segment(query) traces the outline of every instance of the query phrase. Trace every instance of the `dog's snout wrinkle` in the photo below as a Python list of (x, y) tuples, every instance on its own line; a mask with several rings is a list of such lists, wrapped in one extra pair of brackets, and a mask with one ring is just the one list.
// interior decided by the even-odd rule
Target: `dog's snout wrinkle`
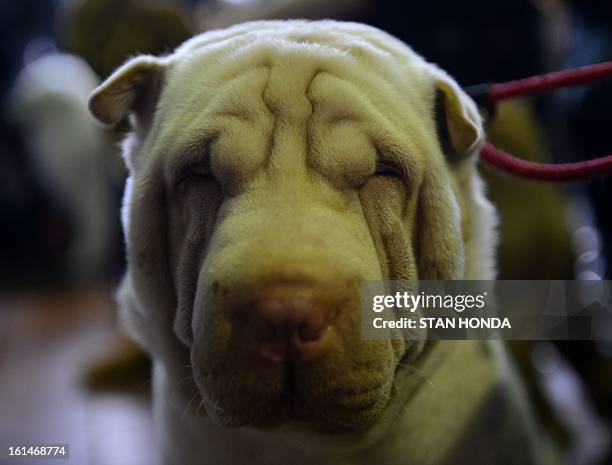
[(249, 310), (249, 329), (256, 341), (258, 353), (263, 359), (278, 363), (286, 362), (307, 363), (315, 361), (323, 354), (325, 345), (325, 334), (331, 321), (332, 312), (330, 306), (322, 300), (314, 297), (292, 296), (272, 296), (255, 300)]

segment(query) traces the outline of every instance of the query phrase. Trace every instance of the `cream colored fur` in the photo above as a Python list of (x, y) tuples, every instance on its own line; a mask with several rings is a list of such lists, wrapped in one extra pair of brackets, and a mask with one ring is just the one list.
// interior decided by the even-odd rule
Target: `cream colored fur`
[[(422, 59), (404, 44), (377, 29), (358, 24), (329, 21), (261, 21), (198, 35), (165, 57), (140, 56), (127, 62), (93, 93), (89, 108), (103, 123), (114, 124), (129, 116), (133, 129), (123, 150), (131, 175), (126, 187), (123, 217), (130, 265), (119, 294), (124, 325), (154, 358), (154, 405), (164, 464), (258, 465), (355, 464), (533, 463), (531, 423), (501, 345), (470, 341), (422, 344), (395, 338), (389, 341), (362, 341), (359, 331), (359, 283), (365, 279), (494, 279), (495, 214), (476, 169), (476, 154), (483, 141), (482, 123), (474, 104), (447, 74)], [(291, 290), (295, 282), (309, 282), (338, 309), (328, 335), (329, 352), (319, 362), (291, 368), (262, 362), (249, 351), (234, 312), (263, 288), (278, 286)], [(297, 422), (284, 409), (288, 376), (304, 413)], [(380, 165), (393, 167), (381, 174)]]

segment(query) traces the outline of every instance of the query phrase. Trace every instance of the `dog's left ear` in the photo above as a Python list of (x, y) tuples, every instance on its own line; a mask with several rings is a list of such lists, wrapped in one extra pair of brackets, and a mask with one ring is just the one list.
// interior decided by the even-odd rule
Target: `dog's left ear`
[(434, 77), (436, 94), (435, 107), (435, 116), (439, 139), (444, 152), (452, 161), (461, 159), (466, 156), (472, 154), (481, 148), (485, 138), (482, 119), (475, 103), (458, 85), (453, 79), (441, 70), (436, 70)]
[(162, 58), (152, 56), (142, 55), (130, 60), (119, 68), (97, 88), (92, 93), (89, 100), (89, 108), (92, 114), (100, 121), (106, 124), (115, 125), (123, 121), (131, 114), (135, 116), (138, 124), (145, 126), (149, 125), (159, 97), (163, 77), (167, 67), (166, 61)]

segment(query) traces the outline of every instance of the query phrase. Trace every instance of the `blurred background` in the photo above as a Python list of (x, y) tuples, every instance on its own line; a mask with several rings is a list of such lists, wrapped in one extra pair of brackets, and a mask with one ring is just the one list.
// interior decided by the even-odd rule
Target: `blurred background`
[[(459, 2), (447, 0), (405, 2), (377, 0), (1, 0), (0, 9), (0, 336), (0, 445), (35, 442), (71, 444), (69, 463), (84, 465), (151, 465), (152, 439), (149, 401), (149, 360), (118, 332), (112, 293), (124, 269), (124, 251), (119, 222), (119, 204), (126, 173), (118, 150), (124, 128), (101, 129), (86, 111), (87, 96), (98, 83), (127, 58), (139, 53), (166, 53), (195, 33), (260, 18), (331, 18), (364, 22), (392, 33), (453, 75), (463, 86), (500, 81), (612, 59), (612, 2), (600, 0), (508, 0)], [(612, 179), (558, 186), (515, 179), (482, 168), (501, 216), (500, 279), (610, 279), (612, 263)], [(612, 465), (612, 322), (607, 321), (601, 340), (573, 342), (513, 342), (510, 347), (524, 375), (545, 433), (550, 464)], [(612, 106), (612, 85), (610, 81), (527, 100), (516, 100), (501, 105), (489, 127), (489, 139), (497, 145), (529, 160), (563, 162), (612, 153), (609, 110)]]

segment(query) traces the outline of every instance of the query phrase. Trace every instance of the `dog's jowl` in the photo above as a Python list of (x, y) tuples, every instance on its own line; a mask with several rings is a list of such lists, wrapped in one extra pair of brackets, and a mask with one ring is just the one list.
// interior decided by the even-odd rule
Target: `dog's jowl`
[(141, 56), (129, 60), (93, 93), (89, 108), (100, 121), (112, 125), (128, 120), (132, 128), (123, 148), (130, 175), (124, 196), (123, 221), (128, 250), (128, 270), (118, 295), (125, 326), (154, 359), (154, 402), (162, 463), (179, 465), (426, 464), (459, 463), (534, 464), (532, 428), (519, 385), (500, 344), (478, 341), (426, 342), (426, 333), (408, 340), (365, 341), (360, 334), (360, 284), (366, 280), (408, 279), (493, 279), (496, 217), (475, 167), (475, 156), (483, 142), (482, 122), (474, 104), (445, 72), (422, 59), (403, 43), (372, 27), (343, 22), (263, 21), (200, 34), (165, 57)]

